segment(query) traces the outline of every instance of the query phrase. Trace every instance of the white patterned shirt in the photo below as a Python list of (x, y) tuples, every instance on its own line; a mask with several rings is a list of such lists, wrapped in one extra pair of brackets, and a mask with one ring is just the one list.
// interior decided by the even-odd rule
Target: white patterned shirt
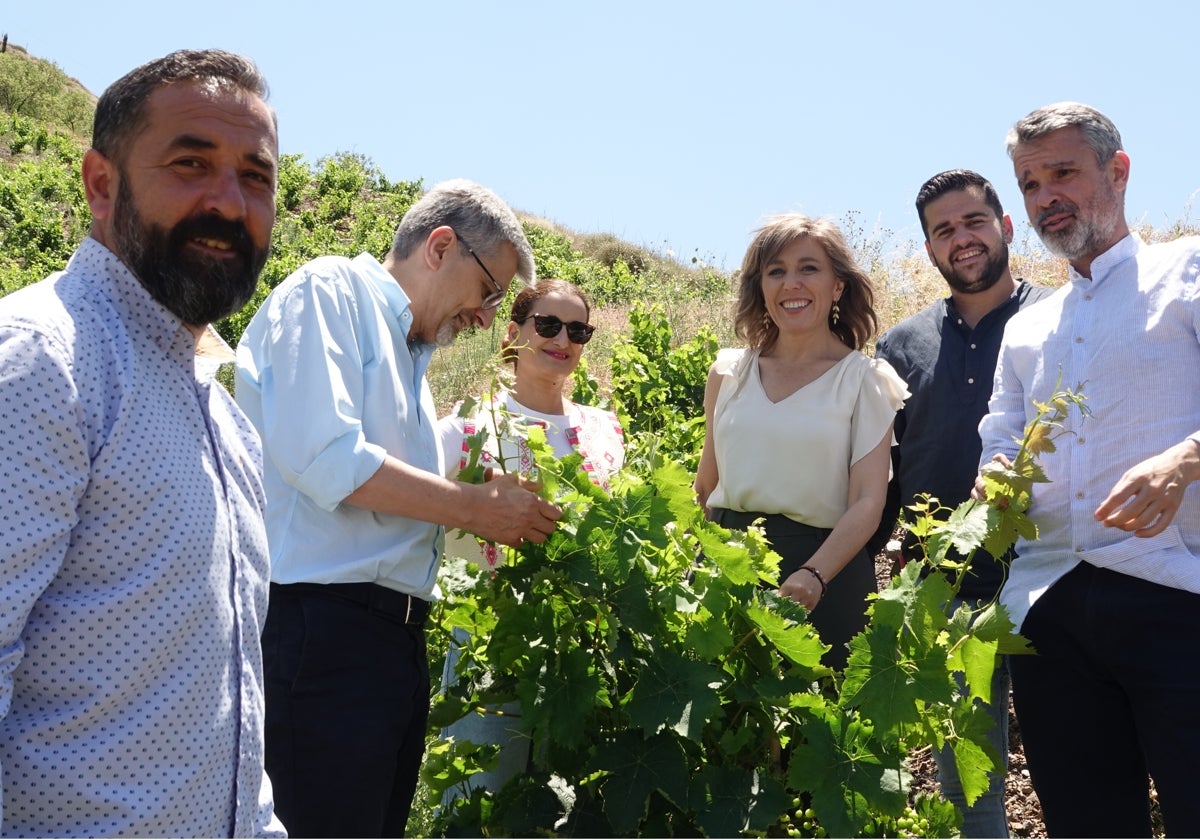
[(0, 811), (4, 836), (223, 836), (282, 835), (263, 767), (263, 692), (259, 636), (267, 607), (268, 559), (262, 515), (261, 450), (249, 423), (214, 377), (217, 363), (198, 353), (192, 333), (152, 298), (113, 253), (87, 238), (63, 271), (0, 300), (0, 703)]
[(1073, 408), (1053, 451), (1038, 458), (1050, 482), (1035, 484), (1029, 514), (1040, 531), (1035, 541), (1020, 540), (1001, 599), (1018, 629), (1036, 599), (1081, 561), (1187, 591), (1200, 592), (1200, 486), (1190, 485), (1171, 524), (1157, 536), (1144, 538), (1097, 522), (1093, 513), (1128, 469), (1189, 438), (1200, 441), (1200, 237), (1187, 237), (1151, 246), (1130, 234), (1091, 263), (1091, 280), (1071, 271), (1069, 284), (1010, 319), (1002, 342), (989, 411), (980, 424), (983, 465), (999, 452), (1014, 456), (1025, 425), (1036, 415), (1035, 401), (1048, 402), (1056, 387), (1080, 390), (1092, 415), (1084, 419)]

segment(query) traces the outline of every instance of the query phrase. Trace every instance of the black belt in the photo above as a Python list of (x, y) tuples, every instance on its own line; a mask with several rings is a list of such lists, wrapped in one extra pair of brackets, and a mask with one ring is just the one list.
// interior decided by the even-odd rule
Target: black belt
[(403, 624), (421, 626), (425, 624), (430, 611), (431, 602), (376, 584), (364, 583), (339, 583), (321, 584), (315, 583), (271, 584), (272, 591), (281, 590), (288, 592), (305, 592), (333, 597), (359, 605), (368, 611), (388, 616)]

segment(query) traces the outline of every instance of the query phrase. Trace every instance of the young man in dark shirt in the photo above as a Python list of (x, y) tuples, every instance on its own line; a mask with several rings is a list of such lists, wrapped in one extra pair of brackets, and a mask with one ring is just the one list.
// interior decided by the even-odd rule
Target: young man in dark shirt
[[(929, 493), (950, 509), (968, 499), (977, 474), (981, 448), (977, 425), (986, 412), (1004, 326), (1013, 314), (1054, 291), (1011, 277), (1008, 249), (1014, 230), (993, 186), (976, 172), (955, 169), (933, 176), (920, 189), (916, 203), (930, 259), (948, 283), (950, 295), (887, 331), (877, 342), (876, 356), (889, 362), (906, 382), (912, 395), (897, 416), (895, 425), (894, 474), (880, 532), (890, 533), (898, 515), (919, 493)], [(948, 747), (936, 756), (943, 793), (964, 811), (963, 837), (1007, 837), (1003, 773), (994, 774), (988, 791), (970, 808), (966, 808), (953, 756)], [(962, 582), (958, 598), (963, 602), (983, 605), (995, 598), (1003, 581), (1003, 566), (980, 549)], [(1009, 680), (1007, 662), (1000, 658), (992, 685), (993, 745), (1007, 765)], [(900, 552), (907, 560), (914, 548), (906, 540)]]

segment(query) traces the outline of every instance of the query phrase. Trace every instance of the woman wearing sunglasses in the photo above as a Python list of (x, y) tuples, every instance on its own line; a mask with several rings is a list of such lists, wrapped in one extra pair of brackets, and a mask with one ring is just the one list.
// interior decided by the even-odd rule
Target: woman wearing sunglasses
[[(502, 346), (503, 357), (515, 367), (512, 389), (481, 401), (473, 417), (461, 417), (457, 411), (439, 421), (439, 434), (448, 477), (455, 477), (469, 462), (468, 436), (487, 430), (482, 465), (528, 475), (534, 464), (528, 447), (520, 434), (504, 435), (497, 441), (494, 431), (507, 425), (536, 424), (544, 428), (547, 441), (559, 458), (577, 452), (592, 481), (606, 489), (611, 475), (622, 466), (624, 458), (624, 434), (614, 413), (602, 409), (576, 404), (566, 396), (567, 381), (579, 364), (584, 345), (591, 339), (595, 328), (587, 323), (591, 308), (581, 289), (560, 279), (540, 279), (525, 287), (514, 299)], [(472, 714), (449, 726), (442, 735), (479, 744), (498, 744), (501, 748), (497, 769), (470, 777), (469, 787), (498, 791), (511, 777), (525, 772), (529, 754), (529, 739), (517, 733), (519, 709), (513, 704), (503, 708), (504, 714)], [(454, 682), (459, 653), (453, 646), (448, 652), (443, 672), (443, 686)], [(493, 544), (483, 544), (483, 563), (493, 568), (499, 559)], [(450, 548), (475, 552), (477, 543), (459, 540)]]
[[(535, 464), (521, 434), (495, 436), (496, 427), (536, 424), (544, 429), (547, 441), (558, 457), (578, 452), (592, 480), (606, 489), (609, 476), (624, 464), (624, 434), (613, 412), (572, 402), (566, 394), (567, 382), (580, 362), (583, 349), (596, 329), (587, 322), (591, 308), (583, 292), (571, 283), (556, 279), (540, 279), (522, 289), (514, 300), (502, 345), (503, 358), (515, 367), (512, 389), (482, 401), (474, 417), (461, 417), (457, 411), (439, 421), (439, 435), (449, 478), (455, 476), (469, 461), (468, 437), (482, 431), (487, 432), (482, 465), (527, 475)], [(493, 552), (488, 561), (495, 564)]]
[(866, 594), (876, 590), (873, 560), (863, 548), (879, 524), (888, 486), (894, 415), (909, 395), (905, 384), (885, 361), (872, 359), (860, 352), (878, 328), (869, 276), (856, 264), (840, 230), (829, 222), (794, 214), (774, 218), (758, 231), (743, 260), (734, 329), (747, 348), (720, 351), (710, 371), (705, 395), (706, 437), (695, 484), (697, 496), (713, 520), (726, 527), (742, 529), (765, 517), (765, 535), (781, 558), (779, 594), (804, 605), (823, 642), (833, 647), (823, 662), (839, 671), (847, 661), (846, 643), (865, 626)]

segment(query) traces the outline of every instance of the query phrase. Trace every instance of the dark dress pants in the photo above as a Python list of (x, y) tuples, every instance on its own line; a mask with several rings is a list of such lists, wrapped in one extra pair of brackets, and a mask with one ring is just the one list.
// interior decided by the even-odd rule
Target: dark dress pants
[(1200, 617), (1200, 596), (1082, 563), (1048, 589), (1032, 606), (1020, 630), (1036, 647), (1038, 654), (1010, 656), (1014, 704), (1031, 778), (1041, 802), (1048, 833), (1053, 837), (1151, 837), (1148, 776), (1154, 778), (1168, 836), (1200, 837)]
[[(366, 604), (332, 594), (318, 585), (273, 586), (263, 636), (266, 713), (266, 769), (273, 786), (277, 814), (292, 837), (403, 837), (424, 751), (431, 693), (422, 614), (405, 623), (405, 610), (390, 608), (388, 604)], [(353, 586), (380, 589), (371, 583)]]

